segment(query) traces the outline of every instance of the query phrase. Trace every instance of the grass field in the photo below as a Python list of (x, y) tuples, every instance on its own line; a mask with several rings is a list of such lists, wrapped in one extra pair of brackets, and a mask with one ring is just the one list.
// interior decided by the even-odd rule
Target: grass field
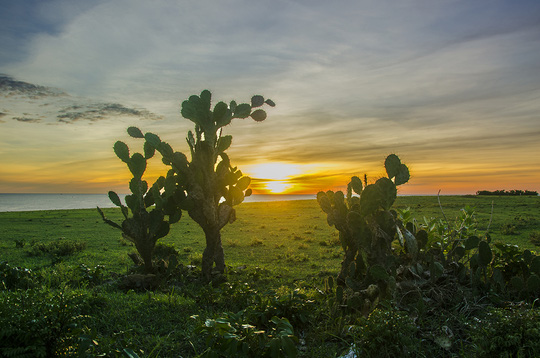
[[(278, 270), (281, 276), (296, 279), (300, 279), (326, 272), (336, 272), (341, 258), (341, 249), (338, 244), (337, 231), (327, 225), (325, 216), (315, 200), (298, 201), (244, 203), (237, 208), (238, 221), (225, 227), (222, 234), (227, 263), (233, 267), (242, 265), (257, 266), (272, 270)], [(84, 242), (87, 248), (80, 253), (66, 258), (68, 264), (104, 265), (110, 270), (123, 271), (132, 263), (126, 255), (135, 249), (121, 237), (120, 233), (102, 222), (96, 210), (59, 210), (31, 212), (0, 212), (0, 243), (1, 259), (16, 265), (31, 268), (36, 268), (50, 264), (49, 256), (27, 256), (24, 251), (35, 242), (47, 243), (62, 238)], [(444, 196), (440, 198), (446, 218), (452, 223), (459, 214), (460, 209), (468, 205), (476, 209), (479, 231), (483, 233), (493, 216), (490, 231), (494, 241), (516, 244), (523, 249), (535, 250), (536, 246), (530, 242), (531, 235), (540, 230), (540, 197), (500, 197)], [(185, 262), (198, 261), (204, 247), (204, 236), (201, 229), (186, 215), (173, 226), (169, 235), (159, 242), (172, 245), (180, 252)], [(443, 218), (437, 198), (432, 196), (408, 196), (398, 198), (394, 206), (401, 209), (410, 207), (413, 215), (420, 223), (425, 218)], [(106, 209), (105, 213), (111, 218), (120, 219), (120, 212), (115, 209)]]
[[(62, 319), (68, 318), (69, 325), (73, 325), (76, 317), (83, 317), (80, 334), (70, 330), (69, 336), (80, 342), (89, 337), (98, 344), (90, 352), (126, 358), (132, 351), (142, 357), (194, 357), (203, 352), (206, 343), (193, 329), (203, 324), (205, 318), (220, 317), (225, 313), (249, 310), (261, 319), (269, 319), (270, 311), (294, 319), (295, 334), (302, 339), (298, 345), (301, 357), (338, 357), (347, 351), (352, 338), (346, 329), (345, 322), (359, 324), (358, 317), (338, 318), (327, 305), (328, 297), (320, 295), (323, 279), (338, 272), (342, 254), (336, 230), (327, 225), (325, 216), (315, 200), (298, 201), (244, 203), (237, 208), (237, 221), (223, 230), (222, 235), (227, 264), (230, 268), (227, 286), (209, 287), (196, 282), (169, 285), (152, 292), (122, 291), (112, 282), (131, 271), (132, 263), (127, 254), (135, 251), (134, 247), (122, 238), (119, 232), (103, 223), (96, 210), (70, 210), (0, 213), (0, 261), (34, 270), (43, 282), (35, 289), (24, 291), (0, 291), (0, 313), (21, 330), (42, 329), (34, 335), (50, 334), (51, 318), (57, 317), (60, 326), (67, 325)], [(446, 218), (452, 223), (464, 206), (476, 207), (479, 233), (484, 233), (491, 219), (490, 231), (493, 240), (519, 245), (522, 249), (538, 250), (529, 238), (537, 237), (540, 230), (540, 197), (479, 197), (445, 196), (440, 198)], [(372, 330), (365, 334), (389, 334), (390, 340), (410, 333), (412, 342), (429, 342), (430, 352), (423, 356), (451, 357), (460, 352), (466, 352), (469, 344), (481, 345), (483, 334), (474, 339), (475, 324), (463, 306), (446, 313), (428, 314), (414, 325), (400, 312), (380, 311), (393, 317), (391, 321), (405, 323), (391, 326), (402, 331), (392, 333), (386, 317), (374, 315)], [(172, 227), (170, 234), (159, 242), (175, 247), (179, 254), (179, 262), (199, 266), (205, 239), (200, 228), (186, 215)], [(399, 209), (409, 208), (419, 223), (425, 218), (443, 218), (437, 197), (399, 197), (395, 205)], [(450, 349), (438, 343), (436, 331), (449, 326), (456, 334)], [(64, 255), (53, 255), (50, 250), (62, 250), (61, 242), (74, 251)], [(120, 220), (120, 212), (115, 209), (105, 209), (108, 218)], [(36, 301), (24, 314), (16, 310), (24, 306), (17, 302)], [(100, 280), (95, 280), (97, 264), (105, 267)], [(482, 329), (499, 319), (488, 315)], [(533, 317), (524, 323), (537, 322), (538, 310), (531, 310)], [(470, 302), (470, 307), (486, 307), (483, 303)], [(59, 306), (49, 304), (57, 301), (64, 302)]]

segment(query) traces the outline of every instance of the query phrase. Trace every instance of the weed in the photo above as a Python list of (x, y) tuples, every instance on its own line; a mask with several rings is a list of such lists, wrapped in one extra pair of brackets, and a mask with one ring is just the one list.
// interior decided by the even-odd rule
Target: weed
[(309, 256), (304, 253), (300, 253), (298, 254), (290, 254), (286, 256), (287, 261), (292, 262), (305, 262), (309, 261)]
[(263, 244), (265, 243), (261, 240), (257, 238), (255, 238), (251, 241), (250, 246), (254, 247), (261, 246), (265, 245)]
[(17, 248), (23, 248), (25, 246), (26, 242), (24, 239), (14, 239), (16, 249)]
[(86, 343), (81, 347), (82, 341), (78, 338), (85, 334), (84, 323), (88, 317), (84, 315), (89, 309), (87, 297), (82, 294), (75, 293), (51, 292), (47, 290), (31, 290), (24, 291), (0, 292), (0, 337), (0, 352), (1, 356), (34, 357), (42, 357), (86, 355), (86, 349), (90, 348)]
[(31, 270), (23, 268), (18, 267), (14, 267), (10, 265), (6, 262), (0, 262), (0, 290), (17, 289), (27, 289), (32, 287), (36, 284), (37, 278), (35, 274)]
[(536, 246), (540, 246), (540, 231), (534, 231), (529, 234), (529, 240), (532, 244)]
[(86, 242), (80, 241), (75, 241), (67, 240), (64, 238), (60, 238), (52, 242), (44, 244), (45, 243), (37, 243), (33, 245), (26, 251), (29, 256), (39, 256), (45, 254), (49, 254), (56, 257), (61, 256), (67, 256), (82, 251), (86, 248)]
[(352, 349), (358, 357), (364, 356), (369, 357), (417, 357), (418, 350), (422, 343), (416, 334), (418, 330), (412, 319), (404, 312), (398, 311), (392, 308), (385, 309), (377, 309), (370, 314), (368, 318), (360, 318), (358, 323), (350, 327), (349, 333), (353, 340), (354, 344)]
[(202, 254), (191, 254), (189, 258), (190, 264), (196, 266), (201, 265), (202, 261)]
[[(223, 356), (224, 357), (255, 357), (264, 356), (279, 357), (283, 356), (288, 357), (296, 357), (297, 353), (296, 344), (298, 340), (294, 335), (294, 331), (292, 326), (286, 318), (282, 318), (274, 317), (271, 319), (272, 325), (268, 330), (263, 330), (249, 323), (244, 315), (242, 311), (236, 314), (229, 312), (216, 319), (208, 319), (202, 324), (195, 329), (195, 333), (206, 337), (206, 341), (207, 349), (199, 356), (202, 358)], [(199, 316), (191, 316), (196, 320)]]
[(517, 307), (517, 309), (512, 310), (497, 308), (491, 308), (482, 320), (477, 321), (472, 325), (470, 330), (471, 338), (477, 349), (478, 356), (483, 357), (489, 357), (493, 356), (504, 357), (536, 357), (540, 356), (540, 312), (538, 309), (526, 307)]
[(171, 256), (177, 257), (180, 255), (179, 254), (175, 247), (171, 244), (157, 243), (155, 246), (153, 254), (154, 256), (157, 260), (162, 259), (167, 261), (169, 260)]
[(501, 224), (500, 230), (501, 234), (506, 235), (514, 235), (518, 234), (516, 225), (512, 223), (506, 223), (502, 225)]

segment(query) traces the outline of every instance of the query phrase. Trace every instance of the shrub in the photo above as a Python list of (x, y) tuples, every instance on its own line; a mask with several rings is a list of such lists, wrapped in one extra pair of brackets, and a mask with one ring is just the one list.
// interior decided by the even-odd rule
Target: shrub
[(170, 257), (175, 256), (173, 257), (178, 257), (179, 253), (174, 246), (175, 245), (169, 244), (159, 243), (155, 246), (154, 251), (154, 257), (157, 259), (162, 259), (168, 261)]
[(23, 289), (27, 289), (35, 286), (36, 280), (35, 274), (29, 269), (19, 267), (15, 267), (11, 266), (6, 262), (0, 262), (0, 290)]
[(495, 356), (500, 357), (536, 357), (540, 356), (540, 310), (537, 308), (517, 307), (516, 309), (491, 308), (483, 319), (477, 321), (477, 324), (471, 326), (470, 332), (472, 341), (477, 346), (477, 357), (491, 357)]
[(84, 341), (79, 339), (85, 335), (84, 323), (86, 319), (85, 312), (90, 309), (87, 299), (84, 295), (76, 293), (50, 292), (46, 290), (37, 290), (31, 289), (24, 291), (0, 292), (0, 356), (33, 357), (52, 357), (85, 353), (87, 347), (78, 346)]
[(366, 318), (361, 317), (359, 323), (350, 327), (350, 335), (354, 341), (353, 350), (357, 357), (417, 357), (418, 352), (422, 342), (417, 336), (418, 329), (411, 318), (405, 313), (391, 308), (385, 309), (381, 308), (377, 308)]
[(536, 246), (540, 246), (540, 231), (534, 231), (529, 234), (529, 238), (530, 242)]
[(26, 242), (24, 239), (14, 239), (16, 249), (17, 248), (23, 248), (25, 246)]
[(270, 328), (266, 329), (261, 329), (249, 323), (244, 315), (243, 311), (236, 313), (225, 313), (223, 316), (216, 319), (208, 319), (194, 330), (196, 334), (200, 334), (206, 338), (206, 350), (199, 357), (203, 358), (212, 357), (259, 357), (268, 356), (273, 358), (286, 357), (296, 357), (297, 353), (296, 342), (299, 340), (294, 335), (294, 331), (292, 326), (286, 318), (272, 317)]
[(264, 244), (264, 243), (261, 239), (256, 238), (252, 239), (252, 240), (250, 244), (250, 246), (254, 247), (259, 246), (263, 246)]
[(29, 256), (39, 256), (44, 254), (48, 254), (54, 257), (61, 256), (68, 256), (78, 252), (83, 251), (86, 247), (86, 242), (81, 241), (77, 241), (67, 240), (64, 238), (60, 238), (56, 240), (49, 243), (35, 243), (26, 251)]
[(515, 235), (519, 232), (517, 232), (517, 226), (512, 223), (504, 223), (506, 224), (501, 225), (500, 230), (503, 235)]

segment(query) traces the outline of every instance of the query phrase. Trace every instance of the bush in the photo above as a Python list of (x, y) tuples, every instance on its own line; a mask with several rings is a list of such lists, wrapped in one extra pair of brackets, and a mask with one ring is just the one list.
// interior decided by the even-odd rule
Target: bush
[(503, 235), (513, 235), (518, 234), (516, 225), (515, 225), (512, 223), (506, 223), (502, 225), (501, 226), (500, 230)]
[(86, 242), (81, 241), (77, 241), (67, 240), (64, 238), (60, 238), (56, 240), (49, 243), (34, 243), (27, 251), (28, 256), (39, 256), (45, 254), (49, 254), (53, 256), (68, 256), (78, 252), (83, 251), (86, 247)]
[(536, 246), (540, 246), (540, 231), (534, 231), (529, 234), (529, 238), (530, 242)]
[[(298, 340), (294, 335), (294, 331), (292, 326), (286, 318), (272, 317), (270, 329), (265, 330), (259, 329), (255, 326), (248, 323), (243, 311), (236, 314), (232, 313), (225, 313), (222, 317), (215, 319), (208, 319), (202, 324), (195, 329), (195, 333), (203, 335), (206, 339), (206, 350), (199, 357), (203, 358), (210, 357), (254, 357), (269, 356), (273, 358), (284, 357), (297, 357), (297, 352), (296, 343)], [(192, 318), (199, 318), (195, 316)]]
[(0, 262), (0, 290), (21, 289), (27, 289), (32, 287), (35, 285), (36, 279), (35, 274), (29, 269), (18, 267), (14, 267), (10, 266), (7, 262)]
[(417, 328), (413, 321), (407, 314), (391, 308), (387, 309), (376, 308), (366, 319), (362, 317), (357, 325), (353, 325), (350, 329), (350, 335), (353, 337), (354, 345), (352, 349), (358, 357), (417, 357), (421, 341), (417, 336)]
[(88, 346), (89, 341), (84, 333), (84, 322), (87, 317), (83, 314), (89, 310), (88, 300), (82, 294), (57, 292), (53, 293), (40, 289), (32, 289), (24, 291), (11, 291), (0, 292), (0, 356), (33, 357), (52, 357), (64, 355), (74, 355), (78, 353), (83, 354)]
[(162, 259), (167, 261), (169, 260), (171, 256), (178, 257), (179, 253), (172, 244), (157, 243), (155, 246), (153, 254), (155, 259), (157, 260)]
[(540, 356), (540, 311), (536, 308), (518, 308), (513, 310), (497, 308), (491, 308), (483, 320), (478, 320), (476, 325), (471, 326), (471, 338), (477, 349), (477, 357), (536, 357)]

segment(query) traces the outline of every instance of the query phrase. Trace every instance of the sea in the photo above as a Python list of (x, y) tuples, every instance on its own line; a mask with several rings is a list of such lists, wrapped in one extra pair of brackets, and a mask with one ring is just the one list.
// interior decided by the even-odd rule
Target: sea
[[(115, 206), (109, 199), (107, 194), (25, 194), (18, 193), (14, 194), (8, 193), (0, 194), (0, 212), (29, 211), (54, 210), (77, 209), (86, 209), (99, 207), (104, 208), (114, 207)], [(245, 202), (263, 202), (278, 201), (301, 200), (309, 200), (316, 199), (316, 195), (253, 195), (245, 198)], [(120, 195), (124, 203), (124, 195)]]

